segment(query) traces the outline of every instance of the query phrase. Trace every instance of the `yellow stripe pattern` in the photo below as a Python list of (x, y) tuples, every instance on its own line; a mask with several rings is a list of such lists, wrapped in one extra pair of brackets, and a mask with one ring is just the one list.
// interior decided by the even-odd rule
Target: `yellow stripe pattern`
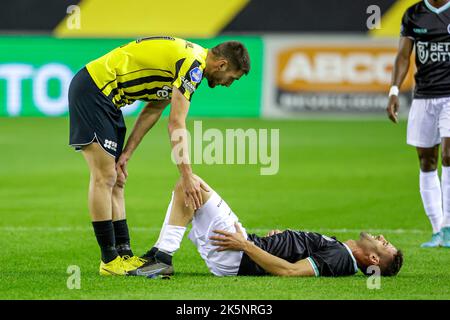
[(248, 4), (250, 0), (229, 0), (225, 1), (193, 0), (188, 1), (182, 0), (161, 1), (141, 0), (82, 0), (79, 5), (79, 29), (72, 22), (77, 11), (66, 16), (54, 30), (55, 36), (66, 37), (138, 37), (159, 34), (169, 35), (179, 37), (214, 37)]

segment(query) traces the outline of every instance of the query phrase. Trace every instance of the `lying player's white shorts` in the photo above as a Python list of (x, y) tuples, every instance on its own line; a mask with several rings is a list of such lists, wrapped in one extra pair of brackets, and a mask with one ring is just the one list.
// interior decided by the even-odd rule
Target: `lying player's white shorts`
[(441, 143), (441, 139), (445, 137), (450, 137), (450, 100), (449, 96), (444, 98), (422, 99), (415, 99), (413, 100), (409, 114), (407, 132), (407, 144), (417, 147), (428, 148), (432, 147)]
[[(192, 228), (188, 237), (196, 246), (201, 256), (204, 260), (211, 273), (217, 276), (232, 276), (237, 275), (241, 261), (243, 253), (242, 251), (230, 251), (230, 250), (219, 252), (217, 250), (218, 246), (213, 246), (209, 237), (217, 234), (213, 233), (213, 230), (224, 230), (232, 233), (236, 232), (234, 223), (238, 221), (237, 217), (223, 199), (214, 191), (208, 200), (196, 213), (192, 222)], [(244, 234), (247, 239), (247, 233), (239, 222), (239, 225)]]

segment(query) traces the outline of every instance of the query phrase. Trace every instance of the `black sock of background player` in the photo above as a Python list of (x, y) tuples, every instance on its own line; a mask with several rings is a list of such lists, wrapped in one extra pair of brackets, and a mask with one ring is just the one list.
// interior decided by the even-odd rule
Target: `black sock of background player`
[(92, 222), (96, 238), (101, 250), (101, 258), (104, 263), (107, 263), (115, 259), (119, 255), (115, 247), (114, 229), (113, 224), (111, 219), (106, 221), (100, 221)]
[(133, 253), (130, 246), (130, 240), (128, 228), (126, 219), (122, 219), (124, 220), (113, 221), (114, 230), (116, 247), (117, 251), (120, 256), (128, 256), (132, 257)]

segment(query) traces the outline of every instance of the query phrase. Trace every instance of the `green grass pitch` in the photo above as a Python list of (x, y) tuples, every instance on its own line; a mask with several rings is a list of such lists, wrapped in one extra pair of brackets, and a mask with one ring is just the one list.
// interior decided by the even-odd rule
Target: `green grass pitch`
[[(144, 278), (102, 277), (98, 276), (99, 252), (91, 227), (87, 209), (88, 170), (82, 156), (68, 148), (68, 119), (17, 118), (0, 120), (0, 244), (0, 299), (450, 299), (450, 249), (422, 249), (418, 246), (430, 237), (431, 230), (423, 210), (418, 189), (418, 166), (414, 149), (405, 145), (405, 122), (395, 126), (384, 120), (349, 120), (273, 121), (253, 119), (203, 119), (203, 128), (280, 128), (280, 172), (273, 176), (260, 176), (258, 165), (195, 165), (194, 170), (222, 195), (250, 231), (264, 232), (273, 228), (306, 229), (336, 236), (341, 240), (358, 237), (359, 230), (380, 231), (405, 253), (405, 264), (398, 277), (382, 279), (380, 289), (368, 289), (365, 277), (360, 273), (353, 277), (331, 279), (325, 278), (237, 277), (217, 278), (210, 274), (192, 244), (186, 238), (174, 259), (176, 274), (171, 280), (149, 280)], [(157, 238), (173, 186), (179, 174), (170, 159), (166, 117), (146, 137), (129, 164), (129, 176), (126, 192), (127, 210), (133, 248), (140, 255), (151, 246)], [(81, 289), (67, 289), (67, 267), (75, 264), (81, 268)], [(128, 119), (128, 128), (132, 126), (134, 119)]]

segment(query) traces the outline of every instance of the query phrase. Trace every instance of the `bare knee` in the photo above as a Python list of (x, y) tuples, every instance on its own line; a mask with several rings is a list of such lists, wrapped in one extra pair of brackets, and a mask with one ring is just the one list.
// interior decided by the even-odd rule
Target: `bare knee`
[(117, 180), (112, 190), (114, 196), (122, 196), (124, 193), (124, 189), (125, 185), (123, 182), (123, 184)]
[(450, 166), (450, 150), (444, 150), (442, 153), (442, 165), (447, 167)]
[(125, 181), (120, 181), (118, 177), (114, 186), (114, 191), (120, 192), (124, 192), (123, 191), (125, 187)]
[(431, 158), (430, 158), (423, 157), (419, 158), (420, 163), (420, 167), (421, 171), (426, 172), (434, 171), (437, 170), (437, 159)]
[(446, 137), (442, 139), (442, 165), (447, 167), (450, 166), (450, 138)]
[[(421, 171), (426, 172), (434, 171), (437, 170), (438, 162), (438, 149), (436, 148), (430, 149), (432, 148), (428, 149), (418, 149), (418, 153), (420, 166)], [(449, 154), (449, 158), (448, 160), (450, 164), (450, 152)]]
[(116, 184), (117, 180), (117, 174), (114, 167), (110, 169), (108, 169), (94, 170), (91, 174), (91, 180), (94, 184), (104, 186), (112, 189)]
[(184, 191), (182, 182), (182, 178), (179, 178), (174, 188), (174, 193), (177, 194), (184, 194)]
[[(200, 188), (201, 195), (202, 199), (202, 204), (204, 204), (210, 197), (212, 193), (212, 189), (206, 183), (206, 182), (199, 177), (195, 175), (193, 176), (198, 179), (202, 185), (203, 187)], [(174, 195), (178, 198), (184, 199), (185, 195), (182, 178), (179, 178), (179, 179), (176, 184), (174, 190)]]
[(124, 187), (125, 189), (126, 180), (125, 176), (122, 174), (117, 174), (116, 182), (114, 188), (116, 190), (119, 192), (123, 192)]

